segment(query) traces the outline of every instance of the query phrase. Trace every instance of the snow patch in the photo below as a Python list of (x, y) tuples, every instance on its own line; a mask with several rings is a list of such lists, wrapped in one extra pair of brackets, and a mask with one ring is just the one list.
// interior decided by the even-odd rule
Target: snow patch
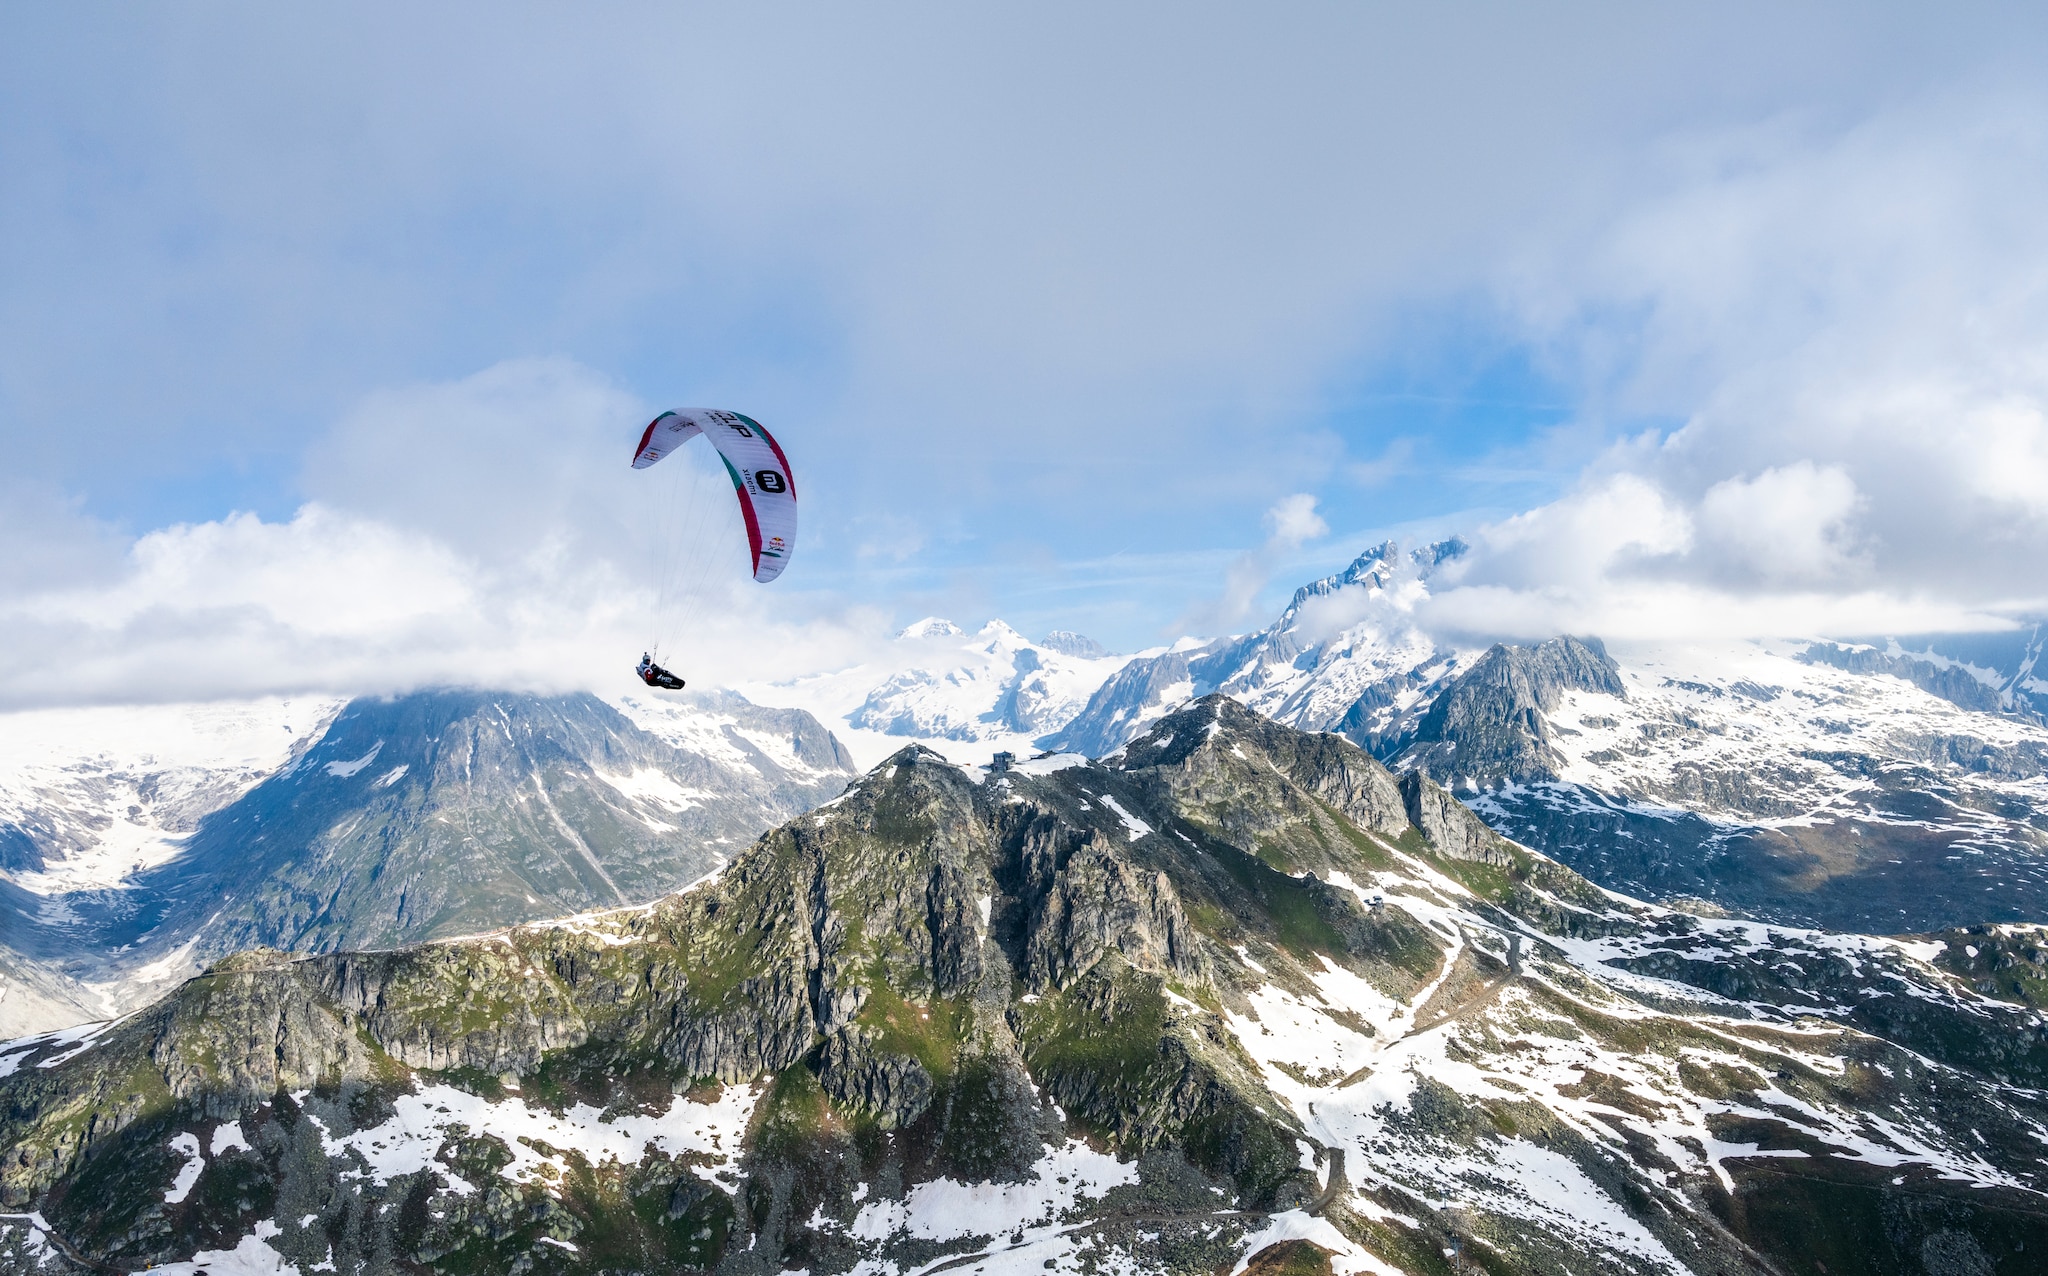
[[(155, 1266), (149, 1269), (156, 1276), (300, 1276), (300, 1269), (267, 1242), (283, 1232), (273, 1220), (262, 1220), (256, 1224), (251, 1234), (242, 1238), (234, 1249), (200, 1251), (189, 1260)], [(325, 1270), (333, 1270), (330, 1263)]]
[(186, 1199), (205, 1168), (205, 1161), (197, 1135), (190, 1132), (180, 1132), (169, 1141), (169, 1148), (186, 1158), (185, 1164), (181, 1167), (170, 1188), (164, 1193), (165, 1204), (179, 1204)]
[(1023, 1183), (963, 1183), (945, 1178), (915, 1185), (902, 1200), (878, 1199), (865, 1202), (845, 1233), (855, 1240), (876, 1243), (902, 1237), (938, 1241), (1024, 1232), (1026, 1244), (1055, 1240), (1064, 1214), (1078, 1203), (1098, 1198), (1113, 1187), (1137, 1182), (1138, 1166), (1092, 1150), (1077, 1138), (1058, 1148), (1051, 1147), (1033, 1167), (1034, 1179)]
[(1025, 759), (1014, 762), (1010, 768), (1014, 772), (1032, 776), (1046, 776), (1065, 769), (1087, 766), (1091, 761), (1087, 756), (1077, 753), (1052, 753), (1044, 756)]
[(361, 757), (350, 761), (329, 763), (323, 768), (329, 776), (340, 778), (352, 778), (373, 763), (381, 751), (384, 741), (379, 740)]
[(1151, 826), (1129, 812), (1111, 796), (1104, 794), (1100, 799), (1104, 805), (1117, 815), (1126, 828), (1128, 840), (1135, 841), (1154, 832)]
[[(325, 1151), (331, 1156), (353, 1155), (364, 1168), (356, 1173), (378, 1182), (431, 1169), (456, 1193), (466, 1195), (476, 1189), (435, 1160), (440, 1147), (457, 1131), (500, 1138), (512, 1158), (499, 1174), (517, 1183), (541, 1182), (553, 1188), (570, 1170), (569, 1156), (578, 1155), (593, 1166), (614, 1160), (625, 1166), (638, 1165), (650, 1147), (673, 1156), (700, 1153), (711, 1162), (690, 1167), (703, 1179), (714, 1182), (717, 1169), (737, 1159), (742, 1139), (761, 1094), (760, 1087), (727, 1086), (717, 1101), (705, 1105), (677, 1096), (665, 1113), (606, 1116), (603, 1110), (579, 1103), (560, 1115), (528, 1105), (517, 1096), (493, 1102), (446, 1085), (433, 1084), (396, 1100), (392, 1117), (377, 1126), (337, 1138), (320, 1125)], [(536, 1144), (553, 1149), (544, 1154)]]
[(1370, 1273), (1374, 1276), (1402, 1276), (1401, 1270), (1372, 1255), (1338, 1231), (1327, 1219), (1310, 1215), (1303, 1210), (1290, 1210), (1272, 1215), (1266, 1227), (1245, 1237), (1242, 1242), (1243, 1255), (1232, 1270), (1232, 1276), (1243, 1273), (1257, 1254), (1269, 1246), (1293, 1240), (1304, 1240), (1332, 1252), (1331, 1269), (1340, 1276), (1353, 1276), (1357, 1273)]

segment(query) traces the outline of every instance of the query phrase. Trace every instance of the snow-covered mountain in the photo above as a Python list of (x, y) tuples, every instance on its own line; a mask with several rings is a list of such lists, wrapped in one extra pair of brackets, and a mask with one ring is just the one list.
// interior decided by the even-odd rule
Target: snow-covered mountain
[(1033, 642), (1001, 620), (992, 620), (971, 635), (951, 621), (931, 616), (901, 630), (884, 659), (784, 683), (741, 688), (756, 703), (798, 706), (826, 722), (862, 765), (871, 765), (913, 741), (958, 754), (1036, 751), (1036, 741), (1067, 726), (1109, 677), (1133, 658), (1109, 653), (1086, 636), (1057, 630)]
[[(1617, 644), (1600, 685), (1560, 681), (1545, 699), (1500, 694), (1468, 719), (1464, 735), (1520, 738), (1521, 752), (1475, 749), (1433, 723), (1398, 758), (1451, 782), (1502, 831), (1558, 856), (1610, 887), (1667, 899), (1689, 895), (1770, 920), (1889, 932), (1929, 930), (1980, 922), (2039, 920), (2048, 911), (2048, 731), (2030, 711), (1964, 707), (1892, 670), (1856, 672), (1840, 667), (1841, 646), (1809, 642), (1745, 642), (1705, 646)], [(1498, 765), (1512, 754), (1520, 768)]]
[(709, 871), (772, 824), (836, 795), (854, 773), (845, 749), (808, 713), (757, 706), (734, 694), (546, 696), (443, 690), (384, 700), (168, 706), (9, 715), (0, 728), (10, 750), (0, 782), (8, 860), (0, 872), (0, 1031), (54, 1026), (122, 1011), (220, 955), (257, 945), (304, 951), (378, 947), (655, 897)]
[[(965, 762), (1052, 749), (1105, 757), (1190, 700), (1218, 690), (1293, 728), (1341, 733), (1382, 759), (1439, 777), (1509, 835), (1555, 856), (1613, 890), (1784, 923), (1894, 933), (2048, 917), (2048, 745), (2039, 628), (1992, 635), (1607, 646), (1592, 636), (1494, 648), (1440, 641), (1417, 620), (1436, 574), (1465, 551), (1455, 539), (1409, 551), (1389, 542), (1297, 592), (1273, 624), (1249, 634), (1121, 656), (1065, 631), (1030, 640), (999, 620), (971, 633), (935, 617), (905, 628), (882, 659), (737, 695), (552, 704), (512, 697), (450, 710), (503, 776), (453, 775), (435, 710), (380, 734), (368, 725), (382, 710), (317, 701), (12, 714), (0, 729), (0, 1017), (31, 1025), (106, 1012), (101, 993), (123, 997), (235, 942), (307, 947), (390, 942), (653, 893), (709, 865), (713, 853), (836, 791), (849, 775), (914, 741)], [(230, 880), (253, 848), (295, 838), (332, 860), (261, 869), (261, 888)], [(447, 865), (461, 862), (474, 907), (455, 905)], [(492, 851), (472, 863), (454, 827)]]
[(1463, 542), (1453, 539), (1405, 553), (1391, 541), (1368, 550), (1341, 572), (1301, 587), (1276, 622), (1254, 633), (1202, 643), (1186, 640), (1166, 651), (1133, 659), (1097, 691), (1082, 711), (1047, 740), (1048, 745), (1099, 756), (1108, 753), (1187, 700), (1219, 690), (1274, 719), (1302, 729), (1340, 731), (1369, 748), (1395, 736), (1426, 707), (1435, 691), (1474, 655), (1444, 648), (1417, 624), (1414, 613), (1436, 569), (1466, 552)]
[(1617, 645), (1612, 651), (1594, 636), (1488, 647), (1438, 642), (1415, 619), (1436, 571), (1465, 551), (1453, 540), (1405, 553), (1391, 542), (1369, 550), (1341, 572), (1303, 587), (1272, 625), (1250, 634), (1143, 655), (1126, 663), (1047, 744), (1102, 757), (1187, 700), (1217, 690), (1296, 728), (1341, 733), (1399, 768), (1420, 768), (1450, 785), (1505, 832), (1560, 858), (1606, 886), (1654, 899), (1697, 898), (1771, 921), (1892, 932), (2048, 917), (2048, 750), (2040, 626), (1992, 635)]
[(345, 701), (301, 698), (193, 705), (110, 706), (19, 712), (0, 717), (0, 877), (43, 895), (114, 886), (138, 870), (171, 859), (202, 816), (227, 804), (315, 742)]

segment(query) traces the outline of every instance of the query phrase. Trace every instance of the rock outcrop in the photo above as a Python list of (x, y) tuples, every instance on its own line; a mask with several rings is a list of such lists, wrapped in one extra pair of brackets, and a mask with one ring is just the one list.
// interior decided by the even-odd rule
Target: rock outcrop
[(1528, 783), (1556, 778), (1561, 759), (1551, 742), (1551, 728), (1546, 715), (1557, 707), (1567, 691), (1580, 690), (1627, 699), (1619, 670), (1598, 639), (1562, 636), (1528, 648), (1497, 644), (1439, 693), (1417, 727), (1413, 740), (1400, 754), (1396, 765), (1484, 788), (1505, 781)]

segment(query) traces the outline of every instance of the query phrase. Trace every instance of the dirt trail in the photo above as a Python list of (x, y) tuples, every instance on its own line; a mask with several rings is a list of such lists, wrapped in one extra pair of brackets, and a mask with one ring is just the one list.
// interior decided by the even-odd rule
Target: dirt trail
[(1424, 1006), (1416, 1008), (1407, 1036), (1432, 1029), (1454, 1018), (1462, 1018), (1484, 1002), (1490, 1002), (1500, 989), (1522, 975), (1521, 936), (1511, 933), (1504, 933), (1507, 943), (1507, 972), (1467, 986), (1446, 1003), (1440, 989)]

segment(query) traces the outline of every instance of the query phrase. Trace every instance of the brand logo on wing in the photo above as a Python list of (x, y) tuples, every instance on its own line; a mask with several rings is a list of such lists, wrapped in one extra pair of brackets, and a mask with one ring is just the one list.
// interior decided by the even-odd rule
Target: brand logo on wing
[(787, 490), (787, 485), (782, 474), (773, 470), (760, 470), (755, 472), (754, 479), (760, 490), (770, 494), (781, 494)]

